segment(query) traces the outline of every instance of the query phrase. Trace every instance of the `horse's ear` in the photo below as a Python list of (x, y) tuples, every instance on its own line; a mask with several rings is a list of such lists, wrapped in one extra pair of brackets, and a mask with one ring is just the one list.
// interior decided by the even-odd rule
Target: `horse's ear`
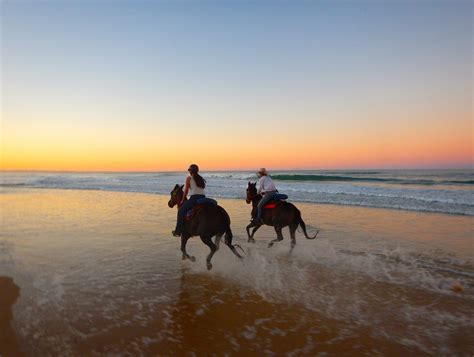
[(180, 188), (183, 189), (184, 185), (181, 185)]
[(179, 186), (177, 183), (174, 188), (175, 189), (177, 189)]

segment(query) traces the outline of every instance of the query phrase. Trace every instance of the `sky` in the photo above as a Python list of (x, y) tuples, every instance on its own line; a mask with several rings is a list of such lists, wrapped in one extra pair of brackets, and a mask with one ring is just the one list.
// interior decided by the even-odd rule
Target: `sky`
[(16, 1), (2, 0), (1, 5), (1, 164), (4, 170), (138, 171), (185, 170), (190, 163), (198, 163), (203, 170), (234, 170), (264, 167), (272, 169), (418, 168), (473, 168), (473, 3), (469, 1), (404, 0), (390, 1), (117, 1), (108, 0)]

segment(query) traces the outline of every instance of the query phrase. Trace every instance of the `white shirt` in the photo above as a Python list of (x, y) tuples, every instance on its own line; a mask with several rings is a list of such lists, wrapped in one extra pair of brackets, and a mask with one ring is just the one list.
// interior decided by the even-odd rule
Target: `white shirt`
[(190, 188), (189, 192), (190, 196), (198, 194), (203, 195), (205, 195), (205, 190), (202, 188), (197, 186), (196, 181), (195, 183), (194, 177), (191, 176), (190, 183)]
[(275, 185), (270, 177), (266, 175), (265, 175), (261, 177), (258, 182), (258, 189), (257, 193), (264, 193), (270, 191), (275, 191), (277, 190)]

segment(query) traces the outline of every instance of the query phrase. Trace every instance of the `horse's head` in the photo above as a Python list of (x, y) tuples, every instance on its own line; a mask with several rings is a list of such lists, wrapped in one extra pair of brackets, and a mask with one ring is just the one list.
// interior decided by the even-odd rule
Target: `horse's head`
[(249, 181), (248, 184), (248, 186), (246, 192), (246, 203), (249, 204), (252, 200), (254, 198), (258, 195), (257, 194), (256, 182), (253, 183)]
[(170, 197), (171, 196), (169, 201), (168, 204), (169, 207), (172, 208), (176, 205), (180, 205), (179, 204), (181, 201), (184, 193), (183, 191), (183, 187), (184, 185), (179, 186), (181, 185), (176, 184), (174, 188), (170, 193)]

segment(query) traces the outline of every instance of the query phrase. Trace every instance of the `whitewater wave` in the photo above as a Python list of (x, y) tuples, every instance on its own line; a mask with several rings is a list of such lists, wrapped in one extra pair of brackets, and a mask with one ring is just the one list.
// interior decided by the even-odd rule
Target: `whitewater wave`
[[(291, 201), (398, 209), (466, 215), (474, 215), (474, 192), (472, 185), (474, 174), (473, 169), (459, 172), (430, 172), (425, 174), (418, 172), (412, 174), (393, 172), (362, 172), (355, 174), (351, 171), (335, 175), (331, 172), (315, 173), (299, 172), (295, 173), (277, 172), (273, 176), (280, 192), (288, 194)], [(94, 190), (149, 193), (167, 195), (175, 184), (185, 182), (185, 173), (165, 173), (3, 173), (0, 177), (0, 192), (6, 192), (11, 189), (32, 188)], [(233, 198), (244, 199), (246, 194), (247, 181), (256, 179), (254, 172), (212, 172), (203, 174), (209, 184), (206, 189), (209, 196), (216, 198)]]
[(411, 185), (474, 185), (474, 180), (436, 180), (414, 179), (380, 178), (382, 177), (359, 177), (349, 176), (327, 175), (312, 175), (290, 174), (278, 174), (271, 177), (274, 179), (284, 181), (295, 181), (336, 182), (370, 182), (389, 183)]

